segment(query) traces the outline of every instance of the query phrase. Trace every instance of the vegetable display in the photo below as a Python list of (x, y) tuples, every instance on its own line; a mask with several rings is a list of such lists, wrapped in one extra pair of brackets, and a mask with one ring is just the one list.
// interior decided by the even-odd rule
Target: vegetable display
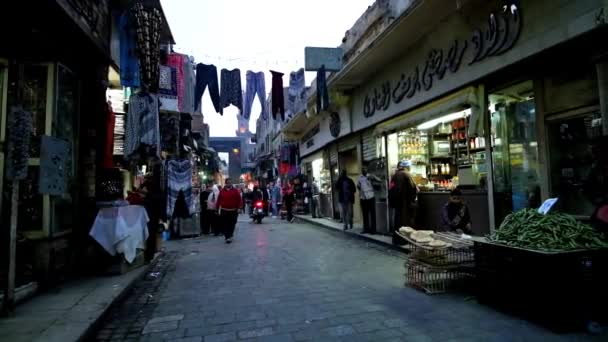
[(561, 213), (550, 213), (546, 215), (540, 214), (534, 209), (524, 209), (507, 216), (498, 229), (488, 236), (491, 241), (511, 246), (546, 251), (558, 251), (597, 248), (608, 247), (608, 241), (604, 235), (598, 232), (590, 226), (579, 221), (570, 215)]

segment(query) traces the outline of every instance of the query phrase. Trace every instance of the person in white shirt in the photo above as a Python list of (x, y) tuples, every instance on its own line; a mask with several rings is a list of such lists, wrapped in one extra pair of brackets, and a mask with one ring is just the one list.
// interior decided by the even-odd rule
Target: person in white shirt
[(368, 176), (368, 172), (366, 168), (362, 168), (362, 173), (359, 177), (357, 183), (357, 187), (359, 190), (361, 207), (362, 211), (364, 229), (363, 230), (363, 234), (376, 234), (376, 220), (375, 197), (374, 190), (370, 180)]
[(217, 213), (217, 199), (220, 193), (220, 189), (218, 185), (213, 185), (211, 190), (207, 199), (207, 217), (209, 218), (211, 231), (215, 236), (219, 236), (221, 234), (221, 230)]

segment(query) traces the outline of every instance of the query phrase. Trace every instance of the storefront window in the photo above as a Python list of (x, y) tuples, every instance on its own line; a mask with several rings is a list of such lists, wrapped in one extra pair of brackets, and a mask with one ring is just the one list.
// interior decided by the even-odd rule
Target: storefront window
[(540, 182), (538, 170), (538, 155), (536, 125), (536, 113), (532, 81), (528, 81), (489, 94), (489, 103), (491, 134), (492, 159), (494, 182), (495, 216), (497, 225), (501, 223), (505, 216), (511, 212), (525, 208), (538, 207), (541, 201), (540, 190)]
[(550, 158), (551, 196), (559, 198), (559, 205), (560, 209), (574, 215), (590, 216), (593, 212), (597, 199), (605, 196), (604, 189), (598, 186), (595, 178), (600, 171), (601, 166), (599, 162), (602, 158), (602, 153), (608, 153), (595, 146), (596, 140), (601, 134), (601, 113), (589, 113), (583, 115), (557, 120), (553, 120), (548, 123), (548, 145), (550, 149)]

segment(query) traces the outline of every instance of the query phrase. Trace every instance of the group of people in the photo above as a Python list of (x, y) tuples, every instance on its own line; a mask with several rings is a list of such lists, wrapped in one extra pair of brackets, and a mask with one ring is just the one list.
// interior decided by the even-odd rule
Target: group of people
[(210, 182), (201, 193), (201, 229), (203, 234), (207, 235), (212, 233), (216, 236), (223, 234), (227, 244), (232, 243), (239, 212), (243, 205), (243, 201), (240, 190), (233, 186), (230, 178), (226, 178), (223, 187)]
[[(347, 175), (347, 171), (343, 170), (335, 185), (339, 200), (344, 231), (353, 229), (353, 206), (355, 202), (355, 195), (358, 189), (363, 222), (363, 234), (376, 234), (376, 204), (373, 183), (382, 181), (375, 176), (369, 174), (367, 169), (363, 167), (361, 175), (357, 179), (356, 183)], [(397, 170), (390, 180), (388, 195), (389, 205), (393, 213), (391, 228), (394, 243), (398, 245), (399, 241), (395, 233), (400, 227), (407, 226), (415, 227), (416, 223), (416, 210), (418, 206), (417, 198), (419, 190), (417, 186), (409, 172), (410, 165), (409, 161), (400, 161), (397, 166)], [(442, 230), (466, 233), (471, 233), (471, 217), (467, 206), (464, 201), (461, 190), (457, 188), (451, 191), (449, 199), (441, 210)]]

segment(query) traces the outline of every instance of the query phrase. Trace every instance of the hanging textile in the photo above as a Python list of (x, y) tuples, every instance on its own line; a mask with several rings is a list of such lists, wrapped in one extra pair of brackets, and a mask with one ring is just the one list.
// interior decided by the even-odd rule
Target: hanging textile
[(217, 69), (214, 65), (207, 65), (199, 62), (196, 67), (195, 103), (195, 109), (198, 109), (201, 105), (201, 98), (206, 88), (208, 87), (210, 96), (217, 114), (224, 114), (220, 105), (220, 98)]
[(194, 62), (192, 58), (184, 55), (183, 72), (184, 82), (184, 88), (182, 101), (180, 101), (180, 111), (186, 113), (195, 113), (195, 91), (196, 77), (194, 69)]
[(33, 130), (33, 123), (32, 114), (26, 111), (20, 106), (11, 107), (11, 109), (8, 120), (7, 135), (8, 148), (7, 165), (7, 178), (11, 180), (21, 180), (27, 178), (28, 168), (28, 161), (30, 154), (30, 143)]
[(160, 124), (161, 150), (167, 152), (171, 155), (177, 154), (179, 147), (180, 113), (161, 113), (159, 118)]
[(223, 69), (221, 71), (221, 107), (225, 108), (232, 104), (238, 108), (241, 114), (243, 110), (243, 99), (241, 83), (241, 72), (239, 68), (231, 70)]
[(290, 73), (289, 88), (288, 92), (287, 107), (288, 117), (293, 116), (298, 113), (304, 110), (306, 102), (305, 70), (302, 68), (297, 71)]
[(245, 99), (243, 115), (245, 119), (249, 120), (251, 112), (253, 102), (256, 95), (258, 96), (262, 110), (260, 116), (265, 120), (269, 119), (268, 118), (265, 85), (265, 77), (263, 72), (259, 72), (247, 71), (246, 76), (246, 84)]
[(192, 165), (190, 160), (169, 160), (167, 164), (167, 217), (173, 217), (176, 203), (181, 191), (184, 197), (185, 202), (190, 214), (192, 214), (192, 189)]
[(177, 68), (163, 65), (159, 66), (159, 98), (161, 102), (161, 109), (175, 112), (179, 111), (178, 94)]
[(329, 107), (329, 97), (326, 79), (326, 71), (324, 66), (321, 67), (317, 72), (316, 87), (317, 85), (316, 105), (317, 113), (321, 113), (322, 111), (326, 111)]
[(106, 103), (106, 118), (105, 122), (106, 124), (105, 131), (105, 135), (103, 145), (102, 168), (113, 168), (114, 166), (113, 156), (114, 152), (114, 131), (115, 127), (116, 119), (115, 115), (111, 108), (110, 104)]
[(146, 148), (145, 154), (160, 156), (160, 139), (159, 116), (159, 102), (156, 95), (147, 93), (139, 93), (131, 96), (129, 103), (129, 109), (126, 126), (125, 147), (124, 151), (125, 157), (130, 158), (141, 148)]
[(140, 86), (140, 68), (136, 43), (137, 41), (137, 34), (130, 11), (126, 11), (119, 19), (120, 61), (120, 71), (121, 85), (127, 87), (134, 87), (136, 88)]
[[(176, 89), (177, 103), (178, 103), (176, 111), (184, 112), (184, 101), (186, 86), (186, 69), (185, 67), (188, 61), (188, 57), (182, 54), (176, 53), (171, 53), (167, 55), (166, 62), (166, 66), (176, 69)], [(161, 76), (162, 79), (162, 73)]]
[(285, 121), (285, 105), (283, 83), (283, 73), (277, 72), (271, 70), (272, 80), (272, 87), (271, 91), (272, 101), (271, 99), (272, 107), (272, 114), (274, 119), (276, 120), (276, 115), (280, 113), (282, 121)]
[(155, 93), (158, 89), (160, 57), (160, 32), (162, 24), (162, 17), (160, 11), (155, 8), (146, 9), (142, 3), (137, 3), (134, 7), (135, 15), (135, 19), (137, 30), (137, 48), (139, 56), (140, 68), (140, 76), (142, 84), (148, 87), (148, 90)]

